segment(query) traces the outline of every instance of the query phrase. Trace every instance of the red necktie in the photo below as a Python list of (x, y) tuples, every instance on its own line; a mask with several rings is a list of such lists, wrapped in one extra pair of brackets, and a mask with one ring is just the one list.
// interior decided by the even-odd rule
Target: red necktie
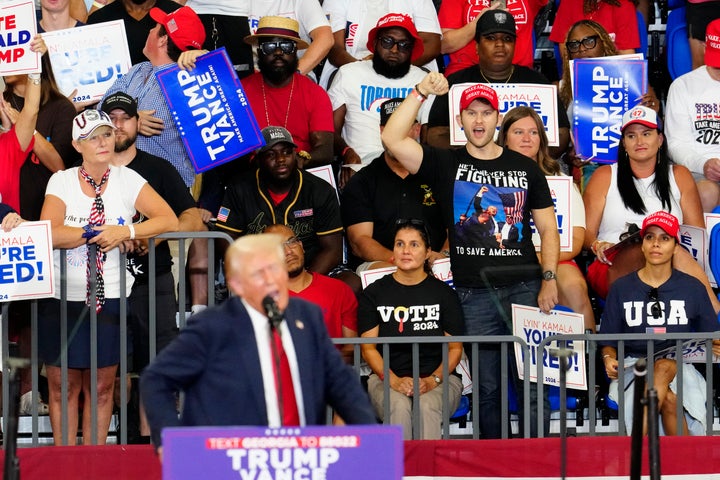
[(289, 363), (283, 347), (280, 335), (276, 329), (272, 329), (272, 337), (271, 341), (274, 342), (280, 359), (279, 372), (280, 383), (278, 383), (278, 365), (273, 360), (273, 370), (276, 390), (282, 409), (281, 413), (282, 419), (282, 426), (300, 426), (299, 416)]

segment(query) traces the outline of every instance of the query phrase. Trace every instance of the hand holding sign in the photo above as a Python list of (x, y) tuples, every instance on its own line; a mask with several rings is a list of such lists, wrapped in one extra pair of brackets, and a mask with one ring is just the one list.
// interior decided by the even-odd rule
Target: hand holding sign
[(199, 57), (209, 52), (206, 50), (189, 50), (181, 53), (181, 54), (177, 62), (178, 65), (181, 70), (191, 70), (195, 69), (196, 65), (195, 60)]
[(44, 40), (40, 34), (36, 34), (30, 44), (30, 50), (36, 53), (40, 53), (40, 56), (44, 55), (48, 50)]
[(36, 222), (26, 222), (14, 213), (9, 213), (3, 219), (0, 234), (0, 302), (24, 299), (52, 297), (54, 293), (53, 263), (51, 229), (49, 221)]
[(3, 2), (0, 8), (0, 75), (12, 75), (36, 72), (40, 71), (40, 53), (37, 46), (33, 50), (32, 45), (36, 38), (37, 29), (34, 4), (32, 0), (16, 0), (18, 1)]
[(25, 221), (19, 214), (12, 212), (8, 213), (2, 220), (1, 227), (4, 232), (9, 232), (15, 227), (16, 227)]

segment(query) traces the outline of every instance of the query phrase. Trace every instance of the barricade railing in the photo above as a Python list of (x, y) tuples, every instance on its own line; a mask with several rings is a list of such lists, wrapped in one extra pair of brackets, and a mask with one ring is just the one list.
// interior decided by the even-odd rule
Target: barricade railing
[[(518, 344), (526, 359), (530, 348), (521, 337), (507, 335), (503, 336), (460, 336), (393, 338), (351, 338), (333, 340), (338, 345), (350, 344), (354, 345), (353, 366), (359, 376), (362, 363), (361, 348), (362, 344), (377, 344), (384, 359), (385, 423), (389, 422), (389, 349), (392, 344), (412, 344), (414, 389), (413, 430), (419, 433), (419, 345), (430, 343), (442, 344), (443, 378), (448, 378), (448, 343), (462, 341), (470, 360), (470, 373), (474, 392), (478, 392), (478, 351), (485, 345), (499, 345), (501, 358), (501, 418), (502, 438), (509, 438), (513, 435), (510, 429), (509, 386), (513, 379), (510, 363), (512, 355), (508, 349)], [(589, 435), (596, 435), (597, 405), (593, 389), (602, 379), (595, 379), (597, 341), (620, 340), (618, 347), (619, 371), (624, 367), (624, 340), (647, 340), (650, 357), (654, 354), (653, 340), (676, 340), (676, 355), (681, 353), (683, 340), (698, 339), (698, 334), (683, 334), (639, 334), (609, 335), (597, 334), (555, 335), (545, 338), (538, 348), (543, 349), (552, 342), (586, 341), (588, 356), (588, 369)], [(128, 374), (128, 315), (126, 298), (122, 298), (120, 304), (120, 336), (119, 391), (120, 403), (115, 423), (116, 443), (127, 443), (128, 393), (126, 381)], [(41, 367), (38, 354), (38, 301), (30, 301), (30, 380), (33, 398), (29, 426), (30, 440), (21, 443), (36, 446), (40, 444), (40, 418), (37, 406), (39, 379)], [(230, 236), (221, 232), (176, 232), (156, 237), (178, 242), (178, 256), (175, 260), (181, 266), (179, 278), (175, 279), (178, 285), (178, 321), (181, 329), (186, 321), (185, 307), (189, 289), (184, 273), (186, 242), (196, 238), (233, 242)], [(91, 432), (82, 432), (91, 437), (91, 443), (97, 443), (97, 341), (91, 344), (91, 385), (90, 398), (85, 401), (93, 410)], [(67, 261), (66, 255), (61, 255), (61, 278), (55, 280), (61, 292), (61, 336), (66, 347), (68, 336), (66, 281)], [(68, 416), (67, 392), (68, 385), (67, 349), (62, 347), (60, 356), (62, 393), (61, 429), (67, 434)], [(529, 436), (531, 409), (529, 391), (530, 365), (525, 361), (522, 402), (524, 415), (518, 420), (525, 437)], [(209, 305), (215, 304), (215, 241), (208, 243), (208, 269), (207, 284)], [(712, 363), (708, 357), (706, 374), (707, 434), (713, 434)], [(156, 305), (154, 296), (150, 294), (148, 315), (149, 331), (149, 356), (151, 360), (156, 354)], [(8, 324), (8, 303), (2, 303), (0, 309), (3, 321), (0, 338), (3, 355), (6, 359), (9, 351)], [(155, 265), (156, 259), (155, 240), (149, 240), (148, 287), (150, 292), (154, 292), (156, 287)], [(478, 420), (479, 402), (478, 394), (473, 394), (471, 402), (472, 439), (481, 436)], [(543, 436), (543, 395), (545, 386), (538, 383), (538, 435)], [(443, 438), (450, 438), (450, 419), (453, 413), (444, 401), (442, 429)], [(623, 418), (625, 405), (621, 394), (618, 403), (618, 434), (626, 434)], [(91, 338), (97, 338), (97, 316), (94, 309), (90, 309)], [(706, 341), (706, 351), (711, 351), (710, 339), (720, 339), (720, 333), (701, 335)], [(441, 384), (444, 399), (449, 397), (448, 381)], [(3, 374), (2, 385), (3, 393), (8, 391), (8, 376)], [(541, 360), (537, 368), (537, 377), (543, 379), (543, 365)], [(682, 382), (679, 380), (678, 405), (682, 406)], [(3, 394), (2, 402), (3, 412), (8, 411), (8, 398)], [(65, 433), (62, 444), (75, 444)], [(121, 286), (126, 280), (126, 270), (121, 268)], [(95, 275), (91, 272), (93, 295)], [(652, 382), (652, 368), (649, 368), (649, 382)], [(3, 427), (7, 429), (7, 419), (3, 417)], [(682, 379), (682, 369), (678, 369), (678, 376)], [(95, 269), (95, 262), (90, 261), (91, 269)], [(28, 440), (25, 432), (22, 440)], [(620, 391), (625, 387), (621, 382)]]
[[(148, 292), (156, 292), (156, 244), (159, 239), (178, 242), (178, 256), (174, 259), (180, 266), (180, 275), (175, 280), (177, 286), (178, 324), (183, 328), (186, 321), (186, 303), (188, 291), (184, 268), (186, 261), (186, 242), (197, 238), (219, 240), (231, 243), (233, 238), (222, 232), (174, 232), (160, 235), (148, 241)], [(61, 406), (60, 425), (63, 445), (75, 444), (75, 439), (68, 439), (68, 335), (73, 335), (68, 330), (67, 301), (67, 250), (61, 250), (60, 261), (60, 278), (54, 279), (60, 292), (60, 352)], [(128, 393), (126, 380), (128, 376), (128, 321), (127, 298), (121, 294), (119, 315), (120, 331), (120, 361), (118, 366), (119, 390), (119, 404), (115, 431), (120, 433), (116, 439), (117, 443), (127, 443), (127, 409)], [(30, 423), (30, 446), (38, 446), (40, 439), (40, 417), (38, 413), (39, 379), (42, 366), (38, 354), (38, 300), (30, 300), (30, 378), (32, 397)], [(94, 339), (90, 346), (90, 398), (84, 398), (84, 408), (91, 408), (91, 432), (82, 432), (83, 437), (89, 435), (92, 444), (97, 444), (97, 404), (98, 400), (97, 379), (97, 315), (94, 308), (89, 308), (90, 338)], [(157, 328), (156, 297), (151, 293), (148, 298), (149, 358), (154, 358), (157, 352), (156, 337)], [(208, 261), (207, 300), (209, 307), (215, 304), (215, 241), (209, 241), (207, 252)], [(9, 303), (2, 303), (0, 310), (3, 321), (0, 337), (3, 357), (7, 359), (10, 346), (8, 334), (9, 316)], [(88, 254), (90, 258), (90, 298), (96, 297), (96, 245), (90, 245)], [(124, 293), (127, 280), (127, 269), (120, 268), (120, 291)], [(2, 392), (8, 392), (8, 375), (2, 375)], [(3, 412), (8, 411), (9, 398), (3, 394), (2, 403)], [(125, 265), (126, 255), (121, 253), (120, 264)], [(7, 419), (3, 417), (3, 429), (7, 430)]]
[[(384, 392), (383, 423), (388, 425), (390, 416), (389, 389), (389, 370), (390, 346), (400, 344), (412, 344), (413, 384), (413, 437), (417, 439), (420, 431), (419, 384), (419, 345), (424, 344), (442, 344), (442, 378), (447, 379), (449, 374), (448, 367), (448, 344), (452, 342), (462, 342), (469, 357), (473, 392), (477, 392), (478, 364), (478, 352), (482, 345), (500, 345), (500, 378), (501, 438), (509, 438), (513, 435), (510, 429), (510, 412), (509, 408), (510, 382), (514, 381), (511, 372), (509, 345), (517, 342), (526, 358), (530, 350), (524, 340), (517, 336), (505, 335), (503, 336), (457, 336), (352, 338), (332, 339), (338, 345), (352, 344), (354, 346), (353, 365), (357, 374), (361, 375), (362, 360), (360, 347), (364, 344), (375, 344), (380, 347), (383, 360)], [(529, 437), (530, 429), (530, 413), (531, 409), (529, 392), (530, 365), (526, 362), (523, 366), (524, 378), (523, 415), (520, 420), (525, 438)], [(449, 394), (449, 382), (442, 381), (443, 397), (442, 427), (442, 438), (449, 438), (450, 419), (453, 412), (449, 410), (448, 402)], [(472, 435), (474, 439), (479, 439), (479, 415), (471, 415)], [(472, 395), (471, 412), (479, 412), (479, 395)]]
[[(645, 341), (648, 361), (647, 386), (653, 385), (654, 371), (653, 366), (656, 353), (655, 342), (668, 340), (676, 342), (673, 352), (675, 359), (683, 359), (683, 342), (691, 340), (703, 340), (707, 355), (704, 362), (706, 385), (705, 399), (706, 411), (706, 435), (713, 435), (714, 408), (713, 395), (713, 369), (712, 340), (720, 338), (720, 332), (689, 332), (679, 333), (588, 334), (566, 334), (549, 336), (542, 340), (538, 346), (538, 351), (542, 351), (553, 343), (557, 343), (561, 348), (569, 341), (584, 341), (587, 347), (588, 388), (592, 388), (600, 382), (609, 382), (607, 378), (596, 379), (598, 342), (617, 341), (618, 379), (618, 434), (629, 435), (624, 422), (625, 410), (624, 392), (625, 386), (624, 372), (626, 359), (625, 341)], [(678, 368), (676, 374), (677, 394), (677, 432), (683, 432), (683, 368)], [(590, 391), (588, 395), (589, 425), (589, 435), (595, 434), (597, 408), (595, 395)], [(538, 361), (537, 378), (542, 380), (544, 366), (542, 361)], [(543, 404), (539, 402), (538, 420), (542, 422)], [(543, 383), (538, 381), (538, 397), (543, 394)], [(540, 427), (537, 432), (543, 432)]]

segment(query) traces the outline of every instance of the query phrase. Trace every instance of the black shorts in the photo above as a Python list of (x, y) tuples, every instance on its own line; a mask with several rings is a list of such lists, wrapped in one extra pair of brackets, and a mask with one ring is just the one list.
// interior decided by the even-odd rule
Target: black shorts
[[(102, 310), (97, 316), (97, 341), (91, 339), (90, 312), (85, 302), (67, 301), (67, 344), (68, 368), (87, 369), (91, 367), (91, 343), (97, 343), (97, 367), (105, 367), (119, 364), (120, 356), (120, 320), (119, 315), (120, 299), (106, 299)], [(40, 358), (47, 364), (55, 366), (61, 366), (61, 353), (64, 343), (61, 339), (61, 302), (57, 299), (51, 298), (38, 301), (38, 345)]]
[(689, 38), (705, 41), (705, 37), (707, 25), (714, 20), (720, 17), (720, 0), (700, 3), (692, 3), (688, 2), (686, 8), (686, 18)]

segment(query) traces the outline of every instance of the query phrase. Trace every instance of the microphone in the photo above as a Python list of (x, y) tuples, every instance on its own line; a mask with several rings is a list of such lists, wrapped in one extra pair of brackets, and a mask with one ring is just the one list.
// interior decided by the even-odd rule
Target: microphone
[[(643, 358), (639, 358), (635, 364), (634, 369), (634, 379), (635, 383), (634, 390), (634, 399), (631, 438), (631, 453), (630, 480), (640, 480), (641, 476), (641, 465), (643, 428), (645, 403), (645, 388), (647, 369), (647, 361)], [(622, 371), (618, 374), (622, 375)]]
[(276, 330), (284, 319), (284, 315), (273, 298), (269, 294), (263, 298), (262, 303), (264, 309), (269, 319), (270, 324), (272, 329)]

